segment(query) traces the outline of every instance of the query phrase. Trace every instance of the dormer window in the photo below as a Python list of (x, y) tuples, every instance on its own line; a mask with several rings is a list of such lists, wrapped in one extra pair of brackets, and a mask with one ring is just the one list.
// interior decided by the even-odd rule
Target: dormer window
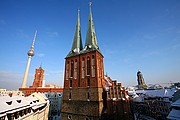
[(13, 104), (12, 103), (12, 101), (5, 102), (9, 105)]
[(21, 103), (21, 100), (15, 100), (19, 103)]

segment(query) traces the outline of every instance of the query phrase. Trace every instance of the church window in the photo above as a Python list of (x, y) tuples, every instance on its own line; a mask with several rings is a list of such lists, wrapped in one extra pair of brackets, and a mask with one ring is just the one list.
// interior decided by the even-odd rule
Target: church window
[(71, 100), (71, 91), (69, 94), (69, 100)]
[(125, 95), (123, 91), (122, 94), (122, 98), (125, 98)]
[(69, 60), (66, 65), (66, 80), (68, 80), (69, 76)]
[(84, 59), (83, 57), (82, 60), (82, 78), (84, 78), (84, 74), (85, 72), (84, 69), (85, 71)]
[(88, 56), (87, 61), (87, 76), (90, 76), (90, 58)]
[(77, 63), (77, 59), (75, 60), (75, 64), (74, 75), (74, 79), (77, 79), (77, 67), (78, 67)]
[(72, 87), (72, 80), (70, 80), (70, 87)]
[(71, 76), (70, 76), (72, 79), (74, 72), (74, 63), (75, 62), (71, 61)]
[(101, 77), (101, 62), (99, 58), (98, 67), (98, 77)]
[(88, 81), (88, 87), (90, 87), (90, 79), (89, 77), (87, 83)]
[(88, 88), (87, 98), (88, 102), (90, 99), (90, 92)]
[(92, 59), (92, 77), (95, 77), (95, 59), (93, 54)]

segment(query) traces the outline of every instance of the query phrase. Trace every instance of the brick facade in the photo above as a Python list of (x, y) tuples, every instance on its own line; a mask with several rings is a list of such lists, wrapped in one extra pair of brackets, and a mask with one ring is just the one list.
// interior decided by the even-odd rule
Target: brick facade
[(42, 87), (44, 74), (44, 69), (43, 71), (42, 67), (39, 67), (39, 69), (36, 69), (35, 78), (32, 86), (30, 87)]
[[(83, 119), (84, 120), (93, 118), (94, 119), (99, 119), (101, 116), (102, 111), (103, 107), (103, 96), (102, 98), (103, 88), (102, 83), (104, 76), (103, 56), (97, 51), (93, 51), (88, 53), (82, 54), (68, 58), (66, 58), (65, 66), (64, 85), (63, 95), (62, 108), (61, 113), (62, 111), (62, 119), (64, 120), (68, 119), (68, 115), (69, 117), (70, 115), (73, 120)], [(74, 68), (74, 71), (70, 69)], [(73, 77), (71, 72), (72, 72), (73, 71)], [(74, 64), (74, 67), (71, 66)], [(76, 66), (77, 63), (77, 68)]]

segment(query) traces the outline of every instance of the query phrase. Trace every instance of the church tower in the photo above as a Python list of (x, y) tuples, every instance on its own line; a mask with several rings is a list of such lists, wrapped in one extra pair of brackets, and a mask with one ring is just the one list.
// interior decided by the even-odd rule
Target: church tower
[(42, 87), (43, 83), (44, 71), (40, 65), (39, 69), (36, 69), (35, 78), (33, 84), (32, 88), (33, 87), (36, 87), (34, 88), (38, 87)]
[(147, 89), (147, 85), (146, 85), (142, 74), (139, 70), (137, 73), (138, 89)]
[(88, 28), (86, 38), (85, 46), (83, 48), (82, 45), (81, 35), (80, 24), (80, 15), (78, 10), (78, 18), (73, 42), (71, 50), (65, 59), (65, 63), (64, 84), (63, 96), (62, 105), (62, 109), (61, 111), (63, 120), (88, 120), (92, 119), (94, 120), (98, 120), (100, 119), (103, 107), (103, 99), (102, 95), (103, 91), (103, 87), (102, 83), (104, 78), (104, 69), (103, 56), (99, 49), (96, 36), (93, 19), (92, 15), (91, 4), (90, 2), (90, 11), (89, 15)]

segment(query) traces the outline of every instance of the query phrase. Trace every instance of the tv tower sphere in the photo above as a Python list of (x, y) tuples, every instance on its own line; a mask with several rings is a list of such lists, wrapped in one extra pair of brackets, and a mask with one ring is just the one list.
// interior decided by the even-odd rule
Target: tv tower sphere
[(27, 54), (29, 54), (27, 55), (33, 57), (34, 55), (34, 51), (32, 47), (28, 52)]

